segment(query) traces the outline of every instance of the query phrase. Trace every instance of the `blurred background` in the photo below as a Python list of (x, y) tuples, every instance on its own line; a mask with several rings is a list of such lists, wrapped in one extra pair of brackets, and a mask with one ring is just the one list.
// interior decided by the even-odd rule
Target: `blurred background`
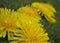
[[(50, 39), (51, 43), (60, 43), (60, 0), (0, 0), (0, 8), (5, 8), (18, 10), (17, 9), (28, 4), (31, 4), (33, 2), (43, 2), (52, 4), (55, 8), (57, 12), (56, 11), (55, 17), (56, 15), (56, 21), (58, 21), (54, 24), (52, 24), (48, 22), (44, 19), (45, 20), (41, 23), (43, 23), (46, 30), (49, 34)], [(4, 38), (0, 38), (0, 43), (8, 43), (8, 40), (6, 35), (6, 38), (2, 39)]]

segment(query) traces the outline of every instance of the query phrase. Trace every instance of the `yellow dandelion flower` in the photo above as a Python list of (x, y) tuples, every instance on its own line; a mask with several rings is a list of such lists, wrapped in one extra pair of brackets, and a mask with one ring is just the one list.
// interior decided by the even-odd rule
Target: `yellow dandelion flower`
[[(41, 42), (41, 43), (43, 42), (43, 43), (50, 43), (48, 41), (49, 40), (48, 34), (47, 33), (45, 33), (45, 30), (44, 31), (42, 27), (44, 26), (41, 24), (38, 23), (38, 20), (33, 17), (25, 14), (25, 13), (17, 13), (20, 14), (19, 16), (21, 17), (19, 19), (20, 19), (20, 22), (19, 23), (17, 22), (17, 26), (21, 28), (21, 29), (19, 33), (18, 32), (16, 32), (12, 34), (12, 33), (8, 34), (9, 35), (8, 38), (9, 38), (9, 40), (13, 40), (13, 41), (10, 41), (10, 43), (19, 43), (20, 42), (20, 43), (36, 43), (39, 42), (39, 43)], [(40, 36), (43, 37), (44, 39), (39, 39)], [(36, 39), (37, 41), (33, 41), (33, 40), (36, 40), (34, 39), (36, 37)], [(35, 32), (36, 34), (34, 34)], [(38, 34), (40, 34), (38, 35)], [(39, 36), (39, 35), (41, 35)], [(34, 37), (32, 38), (32, 37)], [(41, 40), (39, 41), (39, 40)], [(40, 28), (41, 27), (41, 28)], [(31, 40), (31, 41), (30, 40)], [(43, 41), (44, 41), (44, 42)]]
[(34, 4), (33, 2), (31, 6), (40, 10), (40, 13), (41, 11), (43, 16), (43, 13), (45, 17), (49, 22), (54, 23), (57, 21), (54, 19), (55, 15), (53, 14), (57, 11), (55, 9), (51, 4), (45, 3), (34, 2)]
[(16, 23), (20, 21), (19, 20), (17, 14), (14, 10), (4, 8), (0, 8), (0, 37), (4, 37), (3, 38), (7, 35), (5, 34), (10, 34), (10, 32), (14, 33), (12, 32), (18, 32), (19, 30), (15, 28), (19, 28), (18, 27)]
[(51, 43), (47, 40), (49, 40), (48, 33), (46, 33), (44, 29), (42, 24), (34, 23), (33, 23), (29, 26), (27, 26), (23, 24), (22, 26), (21, 24), (21, 29), (20, 34), (21, 32), (20, 37), (20, 43)]

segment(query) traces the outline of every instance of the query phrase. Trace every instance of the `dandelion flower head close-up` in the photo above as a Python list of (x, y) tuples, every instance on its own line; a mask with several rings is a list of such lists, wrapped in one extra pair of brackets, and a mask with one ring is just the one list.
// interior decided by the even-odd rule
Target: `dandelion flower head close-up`
[(51, 32), (47, 30), (44, 24), (43, 23), (45, 19), (47, 21), (45, 22), (52, 23), (50, 24), (56, 23), (56, 18), (55, 17), (56, 9), (53, 7), (54, 6), (49, 3), (39, 2), (33, 2), (30, 4), (28, 4), (24, 6), (22, 6), (16, 9), (2, 8), (0, 8), (0, 38), (7, 38), (8, 43), (51, 43), (51, 39), (50, 41), (51, 37), (48, 35), (50, 35), (49, 32)]

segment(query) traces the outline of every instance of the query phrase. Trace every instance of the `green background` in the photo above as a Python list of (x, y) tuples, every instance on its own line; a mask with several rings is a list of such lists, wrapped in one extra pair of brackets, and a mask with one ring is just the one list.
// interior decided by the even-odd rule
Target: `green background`
[[(56, 21), (58, 21), (54, 24), (50, 23), (44, 19), (44, 21), (42, 22), (44, 25), (46, 30), (49, 34), (50, 39), (51, 43), (60, 43), (60, 0), (0, 0), (0, 8), (6, 8), (10, 9), (8, 8), (17, 10), (19, 7), (24, 6), (28, 4), (32, 4), (30, 3), (38, 1), (36, 2), (42, 2), (51, 3), (55, 8), (57, 12), (56, 11), (55, 17), (56, 15)], [(0, 38), (0, 43), (8, 43), (8, 40), (6, 35), (6, 38), (2, 39), (4, 38)]]

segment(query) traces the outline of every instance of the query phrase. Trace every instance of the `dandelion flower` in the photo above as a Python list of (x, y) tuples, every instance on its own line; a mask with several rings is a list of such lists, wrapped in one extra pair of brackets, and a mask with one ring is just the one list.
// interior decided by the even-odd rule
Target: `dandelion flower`
[[(14, 10), (11, 10), (12, 9), (0, 8), (0, 37), (2, 37), (5, 38), (6, 34), (9, 36), (10, 35), (10, 32), (15, 33), (15, 32), (19, 32), (19, 30), (15, 28), (18, 28), (17, 24), (16, 23), (19, 22), (18, 16), (17, 16), (17, 13)], [(8, 37), (8, 38), (10, 38)], [(9, 40), (9, 39), (8, 40)]]
[(21, 35), (20, 39), (20, 43), (51, 43), (47, 40), (49, 40), (48, 33), (46, 33), (44, 29), (42, 24), (34, 23), (31, 24), (31, 25), (27, 27), (26, 25), (22, 25), (21, 28), (20, 34), (21, 32), (20, 37)]
[(34, 4), (33, 2), (31, 6), (35, 8), (40, 9), (41, 13), (42, 11), (42, 15), (44, 15), (47, 20), (52, 23), (55, 23), (57, 21), (53, 18), (55, 17), (54, 13), (56, 13), (56, 10), (55, 9), (51, 4), (45, 3), (34, 2)]
[[(33, 17), (28, 15), (24, 13), (17, 13), (20, 14), (20, 24), (17, 23), (18, 26), (19, 24), (20, 29), (21, 27), (20, 34), (19, 35), (15, 33), (15, 35), (16, 35), (20, 36), (19, 41), (16, 42), (19, 43), (20, 40), (20, 43), (51, 43), (47, 40), (49, 40), (48, 33), (46, 33), (43, 27), (43, 25), (38, 23), (38, 20)], [(16, 41), (12, 42), (14, 41), (11, 42), (14, 43)], [(14, 36), (13, 40), (15, 38)]]

